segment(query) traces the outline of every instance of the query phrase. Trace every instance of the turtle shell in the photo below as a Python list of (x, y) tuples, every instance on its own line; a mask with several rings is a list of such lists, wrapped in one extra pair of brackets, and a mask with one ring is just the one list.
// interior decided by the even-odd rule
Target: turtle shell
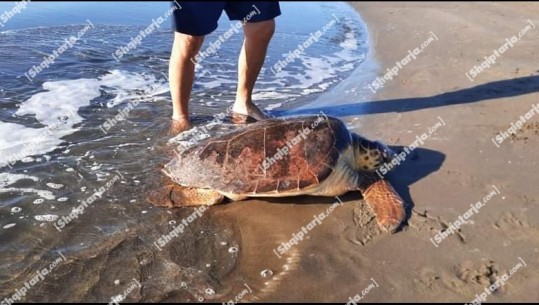
[(252, 124), (233, 132), (213, 137), (185, 151), (165, 166), (165, 172), (177, 183), (184, 186), (203, 188), (210, 188), (234, 194), (256, 194), (296, 190), (320, 183), (332, 173), (342, 151), (351, 144), (351, 135), (342, 121), (336, 118), (319, 115), (269, 119)]

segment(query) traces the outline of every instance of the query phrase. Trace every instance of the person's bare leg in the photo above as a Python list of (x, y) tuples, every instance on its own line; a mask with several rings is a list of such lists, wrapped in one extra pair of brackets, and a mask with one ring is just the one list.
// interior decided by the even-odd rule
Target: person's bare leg
[(268, 20), (268, 21), (245, 23), (244, 30), (245, 37), (238, 62), (238, 84), (236, 98), (232, 111), (238, 114), (247, 115), (257, 120), (261, 120), (267, 117), (252, 101), (252, 94), (255, 83), (265, 60), (267, 49), (275, 29), (275, 20)]
[(171, 53), (169, 68), (169, 82), (171, 95), (173, 106), (173, 113), (172, 115), (174, 131), (179, 132), (189, 128), (189, 120), (188, 105), (194, 80), (195, 68), (194, 59), (203, 44), (204, 36), (193, 36), (175, 32), (174, 37), (174, 41)]

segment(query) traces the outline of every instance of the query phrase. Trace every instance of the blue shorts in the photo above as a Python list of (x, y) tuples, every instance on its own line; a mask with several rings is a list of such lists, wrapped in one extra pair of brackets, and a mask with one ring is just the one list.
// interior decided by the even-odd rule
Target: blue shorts
[[(177, 32), (194, 36), (201, 36), (209, 34), (215, 30), (218, 26), (218, 22), (223, 10), (227, 13), (229, 20), (238, 20), (244, 22), (256, 22), (265, 21), (273, 19), (281, 14), (279, 3), (278, 1), (244, 1), (246, 2), (224, 1), (199, 2), (191, 1), (177, 1), (181, 8), (174, 11), (173, 20), (173, 29)], [(173, 1), (172, 5), (176, 5)]]

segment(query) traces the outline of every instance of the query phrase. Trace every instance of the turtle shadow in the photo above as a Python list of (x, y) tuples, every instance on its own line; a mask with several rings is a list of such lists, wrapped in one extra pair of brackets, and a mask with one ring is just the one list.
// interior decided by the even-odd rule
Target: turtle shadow
[[(445, 159), (445, 154), (430, 149), (422, 148), (416, 148), (407, 155), (401, 163), (392, 168), (384, 178), (391, 182), (397, 192), (405, 202), (406, 217), (402, 224), (397, 230), (398, 231), (402, 229), (410, 218), (415, 204), (410, 193), (410, 186), (440, 169)], [(260, 200), (273, 204), (301, 204), (326, 205), (338, 202), (336, 198), (332, 197), (312, 196), (303, 195), (295, 197), (284, 197), (274, 198), (268, 197), (260, 198)], [(348, 202), (363, 199), (359, 191), (352, 191), (338, 197), (341, 201)], [(389, 146), (394, 152), (399, 153), (404, 150), (404, 146)]]
[(273, 115), (279, 116), (311, 114), (317, 114), (321, 111), (327, 114), (338, 116), (363, 115), (397, 112), (400, 113), (432, 108), (473, 103), (488, 100), (511, 97), (537, 92), (539, 92), (539, 75), (534, 75), (517, 78), (501, 80), (480, 84), (476, 86), (453, 91), (427, 97), (418, 97), (394, 99), (372, 101), (337, 105), (333, 106), (324, 106), (301, 109), (277, 110), (272, 111)]
[[(405, 202), (406, 218), (399, 230), (406, 224), (412, 215), (412, 211), (415, 205), (414, 201), (410, 193), (410, 186), (440, 169), (446, 157), (442, 152), (424, 148), (416, 148), (407, 155), (401, 163), (396, 165), (387, 175), (386, 179), (389, 180), (397, 192)], [(405, 146), (390, 146), (391, 149), (398, 153), (402, 152)]]

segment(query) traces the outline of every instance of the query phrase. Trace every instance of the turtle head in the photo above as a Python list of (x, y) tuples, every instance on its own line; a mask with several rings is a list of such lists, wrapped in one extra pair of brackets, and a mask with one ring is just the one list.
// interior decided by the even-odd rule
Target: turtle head
[(394, 158), (396, 154), (394, 152), (381, 142), (368, 140), (356, 134), (353, 134), (354, 153), (356, 161), (356, 170), (372, 171), (376, 170), (386, 163), (390, 163)]

